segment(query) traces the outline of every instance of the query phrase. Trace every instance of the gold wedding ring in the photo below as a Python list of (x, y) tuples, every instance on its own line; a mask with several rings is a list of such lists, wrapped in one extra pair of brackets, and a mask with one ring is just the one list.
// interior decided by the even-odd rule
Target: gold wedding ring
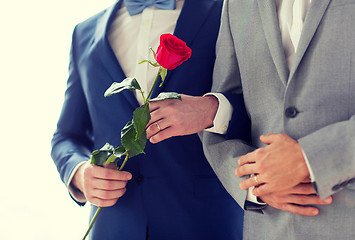
[(161, 129), (158, 123), (159, 122), (155, 122), (155, 124), (159, 131), (161, 131)]
[(256, 184), (259, 184), (259, 181), (257, 179), (257, 175), (254, 175), (254, 180)]

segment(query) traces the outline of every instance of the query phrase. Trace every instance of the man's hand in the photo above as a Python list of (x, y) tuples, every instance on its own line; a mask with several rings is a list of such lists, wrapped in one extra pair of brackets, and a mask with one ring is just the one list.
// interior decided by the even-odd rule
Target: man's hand
[(302, 151), (301, 147), (298, 142), (294, 140), (285, 134), (270, 134), (265, 136), (261, 136), (260, 140), (268, 146), (256, 150), (243, 156), (238, 160), (239, 166), (235, 171), (236, 176), (241, 177), (246, 175), (255, 174), (249, 178), (241, 181), (240, 185), (241, 189), (247, 189), (254, 186), (259, 186), (252, 191), (255, 196), (264, 196), (271, 193), (280, 192), (294, 187), (302, 182), (307, 177), (309, 177), (309, 173)]
[(128, 172), (122, 171), (118, 171), (114, 164), (110, 164), (106, 167), (102, 167), (90, 164), (91, 163), (87, 162), (79, 167), (73, 178), (72, 184), (81, 191), (82, 191), (88, 201), (97, 206), (102, 207), (106, 207), (113, 206), (117, 201), (126, 192), (126, 188), (127, 181), (131, 179), (132, 175)]
[(329, 205), (332, 201), (332, 197), (329, 197), (323, 200), (321, 200), (319, 196), (315, 195), (316, 193), (312, 185), (308, 180), (304, 182), (299, 184), (289, 189), (283, 191), (261, 196), (259, 198), (264, 202), (273, 207), (278, 209), (296, 214), (308, 216), (315, 216), (319, 214), (319, 210), (315, 207), (309, 205)]
[(176, 136), (188, 135), (200, 132), (204, 129), (213, 126), (213, 121), (217, 111), (219, 103), (218, 104), (218, 99), (213, 96), (200, 97), (196, 97), (185, 95), (181, 95), (182, 101), (174, 99), (170, 99), (156, 102), (149, 103), (151, 119), (146, 128), (147, 134), (147, 139), (149, 139), (151, 143), (157, 143), (171, 137)]

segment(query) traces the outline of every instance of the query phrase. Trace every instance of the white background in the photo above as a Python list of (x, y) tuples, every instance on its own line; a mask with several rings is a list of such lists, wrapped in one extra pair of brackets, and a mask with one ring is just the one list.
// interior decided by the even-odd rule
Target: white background
[(0, 0), (0, 122), (0, 240), (78, 240), (82, 238), (88, 224), (89, 206), (81, 208), (72, 201), (50, 157), (50, 143), (63, 102), (66, 85), (71, 35), (76, 24), (114, 3), (114, 0), (63, 0), (59, 1), (47, 0)]

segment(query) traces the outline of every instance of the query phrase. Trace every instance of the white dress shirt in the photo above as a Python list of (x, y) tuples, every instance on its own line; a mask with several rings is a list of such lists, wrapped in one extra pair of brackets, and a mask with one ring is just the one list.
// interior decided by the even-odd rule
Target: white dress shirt
[[(143, 60), (150, 60), (154, 62), (153, 54), (149, 48), (152, 47), (156, 51), (160, 41), (160, 35), (166, 33), (174, 34), (173, 33), (184, 2), (183, 0), (177, 0), (176, 6), (176, 10), (162, 10), (153, 6), (145, 8), (141, 14), (130, 16), (126, 9), (123, 5), (117, 13), (116, 17), (111, 26), (108, 37), (111, 46), (126, 76), (136, 78), (140, 85), (146, 96), (152, 86), (158, 71), (158, 67), (154, 67), (147, 63), (137, 64)], [(141, 105), (143, 101), (141, 94), (136, 94), (137, 100)]]
[(295, 53), (297, 49), (300, 38), (302, 32), (304, 20), (307, 12), (310, 5), (311, 0), (277, 0), (277, 7), (279, 23), (281, 34), (282, 41), (284, 48), (286, 58), (289, 69), (290, 69), (294, 58)]

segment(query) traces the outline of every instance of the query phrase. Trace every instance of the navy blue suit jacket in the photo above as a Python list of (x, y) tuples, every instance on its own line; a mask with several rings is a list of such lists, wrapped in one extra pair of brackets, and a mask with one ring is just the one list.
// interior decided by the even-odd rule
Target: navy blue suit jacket
[[(128, 183), (126, 193), (114, 206), (103, 209), (92, 231), (92, 239), (106, 240), (111, 239), (145, 239), (147, 229), (152, 240), (178, 239), (182, 240), (195, 239), (241, 239), (242, 234), (243, 212), (222, 186), (204, 156), (200, 139), (195, 135), (175, 137), (154, 145), (147, 142), (146, 153), (130, 158), (124, 170), (131, 172), (134, 178)], [(134, 109), (139, 106), (133, 92), (127, 91), (104, 99), (104, 92), (112, 83), (122, 81), (125, 76), (108, 42), (107, 32), (121, 3), (118, 2), (113, 6), (81, 23), (74, 30), (72, 43), (69, 79), (62, 112), (52, 142), (52, 156), (60, 174), (62, 181), (66, 184), (73, 169), (79, 162), (87, 160), (94, 149), (100, 149), (107, 141), (113, 145), (120, 145), (120, 130), (131, 119)], [(153, 97), (158, 95), (160, 91), (172, 91), (185, 94), (200, 96), (210, 91), (212, 82), (212, 74), (215, 57), (215, 44), (219, 28), (222, 0), (186, 0), (173, 34), (185, 41), (193, 51), (190, 59), (174, 70), (169, 71), (163, 86), (154, 90)], [(97, 207), (92, 208), (93, 213)]]

